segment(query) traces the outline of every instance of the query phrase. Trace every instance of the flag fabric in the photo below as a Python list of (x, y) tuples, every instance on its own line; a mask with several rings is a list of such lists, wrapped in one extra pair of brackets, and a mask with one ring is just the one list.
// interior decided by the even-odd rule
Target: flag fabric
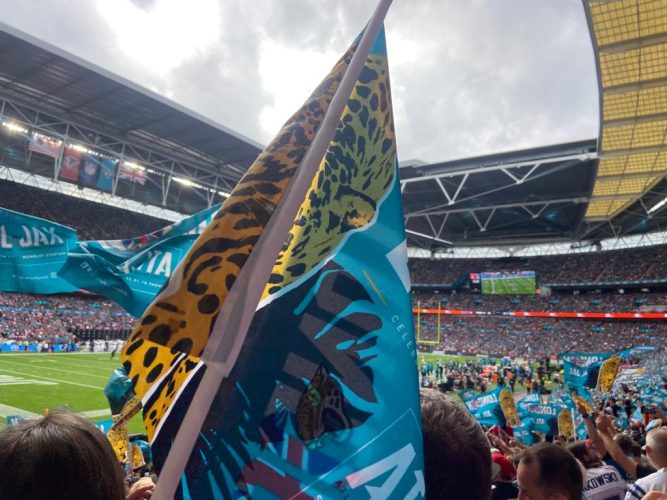
[(614, 354), (608, 353), (596, 353), (574, 352), (567, 353), (561, 354), (558, 357), (564, 361), (567, 361), (581, 367), (587, 367), (593, 364), (601, 362), (611, 357)]
[(74, 182), (78, 182), (82, 153), (76, 149), (70, 146), (66, 146), (64, 150), (59, 177), (61, 179)]
[(137, 318), (141, 315), (154, 298), (202, 230), (207, 226), (220, 206), (216, 205), (195, 214), (179, 222), (145, 235), (125, 240), (82, 241), (70, 251), (58, 274), (74, 286), (112, 299)]
[(173, 271), (195, 241), (197, 235), (182, 235), (166, 238), (116, 265), (103, 257), (86, 251), (84, 246), (80, 245), (67, 255), (67, 259), (57, 274), (78, 288), (110, 298), (135, 317), (139, 317), (153, 300)]
[(101, 158), (90, 154), (86, 154), (82, 156), (82, 160), (79, 179), (82, 185), (90, 187), (96, 187), (98, 175), (99, 174)]
[(44, 294), (61, 293), (70, 293), (79, 289), (67, 281), (58, 277), (57, 272), (66, 260), (68, 252), (78, 244), (78, 238), (74, 229), (57, 224), (50, 221), (0, 208), (0, 291)]
[(231, 372), (215, 390), (215, 398), (200, 430), (175, 496), (181, 498), (294, 497), (361, 497), (372, 491), (381, 496), (423, 496), (423, 474), (415, 343), (409, 294), (409, 283), (384, 35), (381, 30), (367, 56), (359, 76), (344, 78), (360, 40), (356, 41), (301, 109), (294, 114), (267, 149), (260, 155), (137, 324), (123, 351), (124, 364), (144, 405), (144, 418), (158, 469), (162, 467), (202, 378), (218, 367), (200, 358), (220, 313), (247, 259), (281, 201), (290, 181), (317, 135), (331, 101), (341, 98), (337, 93), (342, 80), (356, 79), (331, 142), (308, 191), (271, 273)]
[(595, 386), (596, 379), (591, 374), (592, 372), (597, 371), (600, 363), (595, 363), (586, 367), (567, 361), (563, 361), (564, 379), (564, 385), (569, 388), (581, 388)]
[(97, 188), (109, 192), (111, 192), (113, 188), (113, 184), (118, 163), (118, 159), (108, 158), (99, 158), (99, 173), (97, 181)]
[(59, 158), (63, 150), (63, 146), (62, 142), (34, 134), (31, 134), (28, 138), (28, 150), (34, 152), (51, 157), (55, 159)]
[(480, 424), (489, 426), (498, 425), (505, 426), (505, 418), (501, 408), (500, 399), (501, 389), (497, 388), (493, 390), (472, 396), (464, 400), (464, 404), (468, 410), (476, 419)]
[(139, 168), (135, 168), (128, 166), (122, 163), (119, 168), (119, 179), (125, 180), (143, 185), (145, 185), (146, 181), (146, 174), (144, 170)]

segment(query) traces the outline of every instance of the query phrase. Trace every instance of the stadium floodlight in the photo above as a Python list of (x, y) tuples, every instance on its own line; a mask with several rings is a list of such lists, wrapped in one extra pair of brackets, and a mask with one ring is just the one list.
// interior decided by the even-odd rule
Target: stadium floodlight
[(654, 206), (647, 210), (648, 215), (652, 215), (662, 208), (666, 203), (667, 205), (667, 197), (666, 197), (660, 201), (654, 205)]
[(11, 132), (19, 132), (28, 134), (29, 130), (15, 123), (2, 121), (2, 125), (5, 127)]
[(192, 181), (188, 179), (176, 177), (172, 177), (174, 181), (186, 186), (191, 187), (195, 186), (195, 183)]

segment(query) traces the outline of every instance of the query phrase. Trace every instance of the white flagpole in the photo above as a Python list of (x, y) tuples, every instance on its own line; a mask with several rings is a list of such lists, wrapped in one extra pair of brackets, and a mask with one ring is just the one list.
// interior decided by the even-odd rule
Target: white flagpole
[(381, 27), (392, 0), (380, 0), (336, 93), (331, 102), (322, 124), (287, 189), (227, 296), (202, 356), (206, 364), (206, 370), (178, 431), (162, 471), (152, 498), (156, 500), (168, 500), (173, 498), (212, 402), (224, 378), (228, 376), (238, 356), (276, 259), (293, 225), (294, 220), (333, 137), (339, 121), (365, 62), (375, 38)]

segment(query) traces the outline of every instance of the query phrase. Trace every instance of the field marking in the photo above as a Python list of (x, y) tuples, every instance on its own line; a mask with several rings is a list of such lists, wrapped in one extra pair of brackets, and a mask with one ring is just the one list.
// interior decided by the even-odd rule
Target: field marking
[(4, 368), (0, 368), (0, 372), (12, 373), (26, 376), (35, 378), (39, 378), (44, 380), (57, 382), (72, 385), (94, 389), (99, 390), (104, 390), (104, 387), (95, 386), (73, 382), (56, 379), (52, 378), (43, 377), (27, 373), (18, 371), (10, 370)]
[(41, 381), (33, 379), (28, 379), (17, 377), (10, 375), (4, 375), (0, 374), (0, 386), (19, 385), (58, 385), (58, 382), (48, 381)]
[(41, 416), (41, 415), (17, 408), (8, 405), (0, 404), (0, 417), (6, 418), (9, 416), (18, 416), (32, 418), (37, 418)]
[[(43, 367), (44, 370), (49, 370), (62, 372), (70, 374), (74, 374), (84, 376), (102, 378), (108, 380), (109, 376), (98, 375), (87, 373), (79, 372), (48, 367)], [(25, 365), (22, 363), (3, 360), (3, 363), (8, 363), (21, 366)]]

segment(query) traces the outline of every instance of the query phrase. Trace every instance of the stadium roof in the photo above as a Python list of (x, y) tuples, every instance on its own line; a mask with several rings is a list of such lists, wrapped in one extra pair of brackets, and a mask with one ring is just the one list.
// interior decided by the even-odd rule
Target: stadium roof
[[(0, 96), (16, 104), (27, 106), (56, 119), (90, 129), (111, 139), (139, 147), (210, 173), (223, 176), (228, 182), (226, 187), (232, 187), (261, 151), (263, 146), (135, 84), (33, 37), (0, 23)], [(3, 118), (8, 111), (3, 105)]]
[(598, 80), (601, 100), (600, 163), (591, 199), (585, 216), (589, 220), (609, 220), (623, 211), (663, 181), (667, 171), (667, 5), (664, 1), (608, 0), (587, 0), (585, 5), (598, 67)]
[[(401, 166), (402, 187), (406, 227), (410, 245), (430, 250), (466, 246), (532, 245), (541, 243), (595, 241), (667, 230), (667, 195), (664, 173), (652, 172), (658, 161), (649, 170), (630, 171), (627, 165), (619, 171), (609, 171), (617, 156), (605, 152), (599, 161), (598, 140), (590, 140), (426, 165), (417, 161)], [(0, 23), (0, 118), (16, 120), (30, 128), (65, 139), (73, 138), (96, 151), (139, 162), (152, 169), (145, 186), (119, 182), (112, 195), (146, 206), (164, 207), (182, 213), (193, 213), (221, 200), (221, 191), (230, 189), (262, 149), (260, 145), (113, 74)], [(17, 154), (12, 163), (10, 155), (4, 154), (5, 169), (19, 169), (48, 181), (34, 184), (44, 187), (57, 176), (52, 158), (26, 155), (24, 145), (13, 143), (0, 133), (0, 147)], [(625, 202), (603, 216), (591, 216), (591, 206), (623, 198)], [(642, 177), (642, 189), (627, 195), (620, 186), (628, 186), (633, 179)], [(601, 191), (603, 185), (619, 181), (612, 196)], [(77, 190), (77, 185), (60, 182), (59, 192), (69, 192), (63, 186)], [(644, 92), (644, 83), (629, 86), (627, 91)], [(624, 118), (606, 123), (604, 127), (622, 125)], [(602, 4), (629, 4), (634, 2), (619, 0)], [(662, 159), (664, 152), (644, 151)], [(193, 184), (170, 181), (191, 180)], [(634, 122), (649, 118), (628, 118)]]

